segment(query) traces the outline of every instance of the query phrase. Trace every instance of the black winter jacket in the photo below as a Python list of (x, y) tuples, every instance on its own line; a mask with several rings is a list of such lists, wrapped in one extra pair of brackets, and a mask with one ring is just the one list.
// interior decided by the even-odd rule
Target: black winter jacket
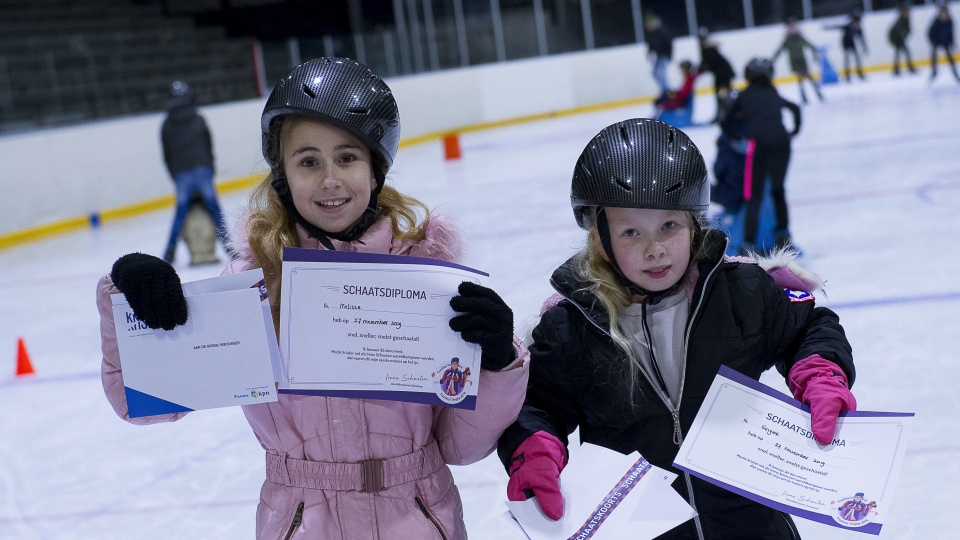
[(816, 353), (840, 365), (852, 385), (855, 376), (851, 350), (837, 316), (827, 308), (816, 306), (814, 301), (795, 304), (758, 264), (725, 261), (723, 254), (727, 241), (720, 231), (707, 232), (708, 255), (697, 263), (698, 278), (692, 292), (684, 372), (679, 409), (675, 411), (658, 386), (642, 376), (630, 407), (622, 356), (607, 333), (608, 317), (601, 305), (575, 278), (569, 261), (554, 272), (552, 283), (565, 299), (544, 313), (532, 336), (529, 383), (525, 403), (515, 423), (499, 438), (498, 453), (506, 468), (518, 446), (530, 435), (542, 429), (568, 444), (568, 435), (579, 428), (579, 439), (626, 454), (637, 451), (655, 465), (680, 474), (673, 486), (700, 514), (662, 537), (674, 539), (796, 538), (797, 534), (790, 517), (676, 469), (671, 465), (680, 448), (674, 439), (687, 433), (721, 364), (755, 379), (775, 365), (784, 375), (798, 361)]
[[(732, 105), (721, 121), (721, 126), (725, 134), (732, 139), (742, 138), (738, 123), (742, 122), (747, 138), (756, 140), (757, 146), (788, 146), (792, 135), (797, 134), (800, 130), (802, 117), (800, 107), (794, 103), (781, 97), (775, 88), (770, 84), (762, 82), (752, 82), (748, 87), (738, 94)], [(789, 109), (793, 117), (793, 130), (788, 133), (784, 125), (781, 112), (783, 108)]]
[(183, 103), (178, 103), (171, 106), (161, 128), (161, 139), (165, 162), (171, 176), (175, 176), (179, 173), (199, 167), (208, 167), (213, 168), (214, 164), (211, 136), (205, 121), (191, 104)]

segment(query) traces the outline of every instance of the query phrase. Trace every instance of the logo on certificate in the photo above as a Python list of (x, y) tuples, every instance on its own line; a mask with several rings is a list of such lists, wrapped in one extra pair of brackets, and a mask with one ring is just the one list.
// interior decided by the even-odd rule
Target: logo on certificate
[(876, 501), (872, 501), (865, 498), (863, 492), (858, 492), (854, 496), (830, 502), (832, 505), (839, 504), (836, 508), (838, 513), (833, 518), (839, 523), (848, 527), (858, 527), (870, 522), (869, 516), (878, 514), (875, 509), (877, 505)]
[(445, 364), (439, 369), (433, 373), (434, 378), (440, 372), (440, 378), (434, 380), (435, 391), (442, 401), (449, 403), (457, 403), (463, 400), (467, 395), (465, 390), (467, 385), (473, 382), (468, 380), (471, 372), (469, 367), (461, 368), (459, 364), (459, 358), (453, 357), (448, 364)]

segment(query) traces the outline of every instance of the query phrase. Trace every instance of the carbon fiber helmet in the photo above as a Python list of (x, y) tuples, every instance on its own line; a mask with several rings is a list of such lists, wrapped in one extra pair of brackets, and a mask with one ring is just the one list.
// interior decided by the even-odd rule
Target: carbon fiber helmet
[(636, 118), (618, 122), (603, 129), (588, 143), (576, 163), (572, 181), (571, 199), (574, 215), (581, 228), (587, 229), (591, 226), (586, 210), (596, 207), (646, 208), (704, 212), (708, 209), (710, 187), (705, 162), (699, 150), (685, 133), (661, 121), (648, 118)]
[(310, 60), (295, 67), (276, 85), (267, 100), (261, 117), (262, 149), (265, 158), (272, 168), (278, 164), (271, 162), (272, 146), (280, 139), (271, 132), (276, 118), (291, 114), (307, 116), (328, 122), (351, 133), (359, 138), (390, 167), (397, 153), (400, 137), (400, 127), (398, 107), (391, 90), (383, 80), (366, 66), (349, 58), (323, 57)]
[(767, 58), (759, 57), (755, 57), (749, 61), (745, 68), (744, 75), (746, 80), (750, 82), (755, 82), (763, 80), (767, 82), (772, 82), (774, 71), (773, 63)]

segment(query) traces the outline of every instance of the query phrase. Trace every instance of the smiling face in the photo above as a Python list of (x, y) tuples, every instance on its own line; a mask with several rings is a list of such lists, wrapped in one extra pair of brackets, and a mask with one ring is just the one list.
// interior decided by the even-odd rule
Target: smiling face
[(309, 222), (325, 232), (338, 233), (348, 230), (361, 217), (368, 204), (376, 182), (373, 172), (373, 163), (370, 149), (357, 138), (348, 132), (325, 122), (301, 117), (292, 117), (283, 125), (281, 149), (285, 173), (296, 209)]
[(691, 256), (691, 223), (675, 210), (667, 210), (606, 207), (605, 211), (610, 230), (612, 250), (620, 267), (626, 278), (647, 291), (656, 292), (668, 289), (680, 280), (686, 272)]

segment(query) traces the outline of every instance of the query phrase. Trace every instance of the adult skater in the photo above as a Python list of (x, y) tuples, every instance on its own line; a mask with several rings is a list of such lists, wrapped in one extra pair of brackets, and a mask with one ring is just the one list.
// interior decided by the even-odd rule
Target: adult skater
[[(747, 204), (741, 250), (744, 255), (759, 250), (769, 250), (791, 245), (788, 210), (785, 194), (785, 181), (791, 153), (791, 138), (799, 132), (801, 124), (801, 112), (798, 105), (781, 97), (772, 84), (773, 63), (767, 58), (754, 58), (748, 62), (744, 73), (749, 85), (735, 99), (722, 126), (723, 132), (732, 139), (742, 138), (737, 122), (743, 123), (748, 141), (744, 178), (744, 198)], [(768, 177), (776, 216), (776, 225), (774, 233), (774, 246), (759, 246), (755, 244), (759, 223), (759, 215), (766, 183)], [(787, 108), (793, 115), (793, 130), (788, 133), (783, 123), (781, 113), (782, 108)]]
[[(256, 521), (256, 538), (369, 538), (407, 540), (426, 538), (466, 539), (462, 503), (448, 464), (470, 464), (492, 453), (501, 432), (517, 417), (527, 380), (526, 351), (513, 335), (512, 312), (493, 290), (471, 283), (463, 283), (449, 304), (457, 314), (448, 323), (464, 340), (480, 344), (481, 355), (476, 410), (469, 410), (381, 400), (279, 394), (277, 402), (243, 406), (243, 412), (265, 451), (266, 467)], [(368, 68), (347, 58), (316, 58), (293, 68), (270, 93), (260, 120), (263, 156), (272, 169), (251, 195), (249, 212), (238, 228), (237, 259), (225, 269), (226, 274), (262, 267), (275, 323), (279, 322), (282, 248), (289, 247), (395, 255), (459, 261), (463, 246), (453, 222), (384, 182), (397, 153), (400, 136), (399, 110), (389, 86)], [(136, 425), (179, 420), (185, 413), (130, 419), (128, 414), (109, 294), (123, 292), (138, 318), (152, 328), (172, 329), (189, 318), (178, 277), (170, 265), (155, 257), (136, 253), (122, 256), (98, 283), (98, 305), (101, 316), (104, 391), (118, 415)], [(316, 361), (323, 361), (322, 351), (316, 351)]]
[(808, 102), (804, 87), (803, 80), (809, 81), (819, 101), (824, 101), (818, 81), (811, 76), (806, 60), (805, 49), (810, 49), (815, 62), (819, 60), (819, 55), (814, 45), (805, 38), (795, 18), (790, 17), (786, 25), (786, 37), (771, 59), (774, 63), (781, 53), (786, 51), (791, 70), (796, 76), (801, 99), (804, 104)]
[(673, 54), (673, 35), (657, 15), (648, 14), (644, 22), (644, 36), (648, 49), (647, 54), (653, 63), (652, 74), (662, 94), (671, 90), (666, 71)]
[(177, 243), (195, 193), (201, 197), (215, 224), (218, 235), (226, 247), (227, 241), (225, 224), (214, 186), (214, 157), (210, 132), (205, 120), (195, 109), (195, 92), (185, 83), (176, 80), (171, 86), (167, 114), (161, 126), (161, 139), (164, 161), (175, 185), (175, 213), (163, 259), (170, 263), (174, 261)]
[(679, 474), (672, 487), (696, 510), (698, 516), (657, 538), (666, 540), (704, 538), (795, 539), (799, 536), (790, 516), (674, 468), (672, 462), (722, 364), (755, 379), (776, 365), (794, 396), (811, 407), (813, 436), (823, 445), (833, 441), (839, 412), (857, 407), (849, 388), (855, 375), (851, 349), (835, 312), (817, 305), (811, 295), (796, 303), (772, 275), (811, 291), (820, 285), (816, 277), (803, 271), (785, 251), (776, 260), (734, 261), (724, 257), (725, 234), (702, 226), (710, 195), (707, 171), (699, 150), (684, 132), (652, 119), (629, 119), (610, 125), (589, 141), (575, 165), (571, 190), (572, 211), (579, 226), (587, 231), (585, 248), (555, 270), (550, 280), (557, 293), (545, 303), (540, 321), (532, 333), (529, 387), (521, 414), (499, 440), (498, 453), (510, 475), (506, 494), (513, 501), (534, 495), (545, 515), (558, 520), (564, 513), (558, 478), (568, 459), (568, 436), (579, 428), (579, 440), (626, 454), (637, 451), (653, 464)]
[(894, 23), (890, 28), (888, 32), (888, 40), (894, 49), (893, 68), (893, 73), (896, 77), (900, 75), (900, 59), (902, 55), (905, 60), (905, 66), (910, 73), (915, 73), (916, 70), (912, 62), (910, 50), (907, 44), (907, 40), (911, 32), (910, 15), (910, 2), (904, 2), (898, 9), (898, 15)]
[(948, 8), (946, 4), (941, 4), (935, 18), (932, 22), (928, 30), (928, 37), (931, 47), (931, 81), (936, 78), (938, 65), (938, 50), (942, 48), (955, 78), (960, 82), (960, 74), (959, 74), (953, 58), (953, 51), (955, 47), (953, 21)]

